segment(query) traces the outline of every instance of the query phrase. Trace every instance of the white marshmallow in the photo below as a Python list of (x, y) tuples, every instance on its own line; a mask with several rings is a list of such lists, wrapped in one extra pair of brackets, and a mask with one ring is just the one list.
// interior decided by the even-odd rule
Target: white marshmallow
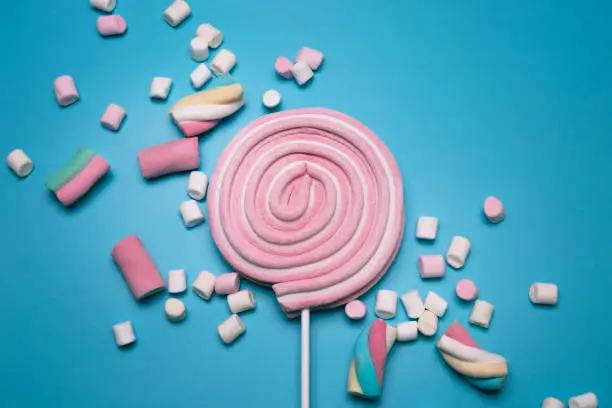
[(155, 77), (152, 82), (150, 88), (150, 98), (155, 99), (160, 99), (164, 100), (168, 97), (170, 90), (172, 86), (172, 79), (165, 77)]
[(377, 294), (376, 302), (375, 307), (375, 311), (376, 315), (383, 319), (390, 319), (394, 317), (396, 313), (397, 303), (397, 293), (391, 290), (379, 290)]
[(401, 298), (404, 308), (409, 318), (414, 319), (418, 319), (425, 310), (424, 304), (417, 290), (412, 290), (412, 291), (405, 293)]
[(116, 0), (90, 0), (90, 3), (92, 7), (105, 12), (112, 12), (116, 6)]
[(213, 59), (211, 63), (211, 68), (216, 75), (220, 75), (229, 73), (233, 69), (236, 64), (237, 60), (235, 55), (230, 51), (226, 49), (221, 49)]
[(462, 268), (470, 251), (470, 242), (467, 238), (459, 236), (454, 236), (452, 240), (446, 255), (446, 259), (448, 264), (452, 267), (456, 269)]
[(273, 89), (270, 89), (264, 93), (262, 99), (263, 105), (267, 108), (271, 109), (276, 107), (280, 104), (281, 98), (281, 94), (277, 91)]
[(112, 328), (114, 333), (116, 344), (120, 347), (128, 345), (132, 343), (136, 340), (133, 328), (130, 321), (126, 321), (121, 323), (115, 324)]
[(186, 309), (185, 305), (181, 300), (174, 298), (168, 298), (165, 303), (165, 312), (166, 316), (170, 321), (174, 322), (178, 322), (184, 320), (186, 316)]
[(33, 163), (31, 159), (27, 156), (23, 150), (19, 149), (14, 149), (7, 157), (6, 162), (9, 167), (18, 177), (22, 178), (28, 176), (32, 172), (33, 168)]
[(211, 72), (208, 67), (204, 64), (200, 64), (190, 75), (191, 81), (195, 89), (201, 88), (204, 84), (210, 80), (212, 76)]
[(492, 316), (494, 309), (493, 305), (485, 301), (480, 300), (476, 300), (469, 318), (470, 322), (475, 325), (485, 328), (489, 327)]
[(205, 38), (201, 37), (196, 37), (191, 40), (190, 44), (191, 56), (195, 61), (201, 62), (207, 59), (209, 55), (209, 45)]
[(437, 235), (438, 225), (438, 219), (434, 217), (429, 217), (423, 216), (418, 218), (416, 236), (418, 239), (427, 240), (435, 240)]
[(588, 393), (573, 397), (569, 399), (569, 408), (598, 408), (598, 398), (594, 393), (590, 392)]
[(532, 303), (537, 304), (552, 305), (556, 305), (558, 301), (558, 288), (556, 284), (550, 283), (534, 283), (530, 288), (529, 293), (529, 297)]
[(256, 308), (256, 302), (253, 293), (249, 290), (243, 290), (232, 294), (227, 295), (227, 302), (231, 312), (236, 314)]
[(188, 195), (195, 200), (201, 200), (205, 197), (207, 189), (208, 183), (208, 178), (206, 174), (200, 171), (192, 171), (189, 178), (187, 190)]
[(551, 397), (547, 397), (542, 403), (541, 408), (564, 408), (564, 403), (559, 400), (555, 398)]
[(403, 322), (397, 325), (397, 341), (402, 342), (415, 340), (418, 335), (418, 323), (415, 321), (409, 321), (407, 322)]
[(448, 304), (448, 302), (440, 296), (433, 291), (429, 291), (426, 297), (424, 304), (425, 309), (430, 311), (436, 315), (436, 316), (441, 317), (445, 314)]
[(245, 332), (245, 326), (242, 321), (237, 314), (234, 314), (218, 326), (218, 333), (222, 341), (226, 344), (230, 344)]
[(293, 76), (297, 83), (301, 86), (310, 80), (315, 75), (307, 62), (303, 61), (299, 61), (291, 67), (291, 72)]
[(180, 205), (179, 210), (183, 219), (184, 223), (187, 228), (190, 228), (200, 224), (204, 221), (204, 217), (201, 210), (199, 204), (194, 200), (189, 200), (184, 202)]
[(437, 331), (438, 325), (438, 318), (435, 314), (428, 310), (427, 310), (419, 317), (417, 325), (419, 332), (426, 336), (430, 337), (434, 335)]
[(222, 32), (213, 26), (209, 24), (203, 24), (198, 27), (196, 32), (196, 36), (204, 38), (208, 43), (210, 48), (217, 49), (223, 41), (223, 36)]
[(181, 0), (176, 0), (164, 11), (163, 16), (167, 23), (173, 27), (177, 27), (179, 25), (191, 14), (191, 10), (189, 6), (185, 1)]
[(197, 295), (206, 300), (210, 299), (211, 296), (214, 291), (216, 278), (213, 274), (207, 271), (201, 271), (197, 278), (192, 285), (193, 290)]
[(174, 294), (183, 293), (186, 289), (186, 273), (184, 269), (174, 270), (169, 271), (168, 276), (168, 293)]

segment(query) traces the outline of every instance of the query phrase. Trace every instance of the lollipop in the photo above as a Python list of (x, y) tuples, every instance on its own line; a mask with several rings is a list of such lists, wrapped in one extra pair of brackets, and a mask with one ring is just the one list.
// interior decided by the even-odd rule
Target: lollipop
[(302, 407), (309, 407), (309, 331), (310, 309), (332, 308), (343, 305), (369, 290), (384, 274), (394, 259), (401, 242), (404, 226), (403, 191), (401, 174), (393, 156), (379, 138), (361, 123), (341, 113), (321, 108), (311, 108), (276, 113), (259, 118), (240, 131), (224, 151), (212, 176), (208, 199), (208, 210), (212, 235), (222, 255), (241, 275), (260, 284), (271, 285), (282, 308), (289, 317), (302, 316)]

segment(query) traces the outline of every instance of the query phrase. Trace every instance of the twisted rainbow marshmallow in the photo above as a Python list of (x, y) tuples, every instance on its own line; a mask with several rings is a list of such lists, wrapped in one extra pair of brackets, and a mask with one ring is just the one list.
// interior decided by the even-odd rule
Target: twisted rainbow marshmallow
[(171, 109), (169, 113), (177, 125), (186, 137), (192, 137), (203, 133), (213, 128), (224, 118), (231, 115), (240, 109), (245, 103), (242, 86), (234, 81), (232, 77), (228, 75), (224, 75), (216, 78), (213, 83), (212, 87), (206, 90), (186, 97), (177, 102)]
[(355, 356), (351, 362), (349, 370), (348, 381), (348, 392), (352, 395), (370, 399), (375, 399), (379, 397), (381, 393), (383, 382), (383, 376), (387, 355), (396, 340), (396, 329), (388, 325), (381, 319), (376, 319), (371, 326), (366, 328), (358, 337), (355, 347)]
[(508, 371), (507, 361), (504, 357), (482, 350), (480, 346), (474, 341), (466, 329), (457, 322), (453, 322), (437, 343), (438, 350), (447, 364), (453, 369), (462, 375), (475, 387), (487, 391), (495, 391), (499, 390), (503, 387)]

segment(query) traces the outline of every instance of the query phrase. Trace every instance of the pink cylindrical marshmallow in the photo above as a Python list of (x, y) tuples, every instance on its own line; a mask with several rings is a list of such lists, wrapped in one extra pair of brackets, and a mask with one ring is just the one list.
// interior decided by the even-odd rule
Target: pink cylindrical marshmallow
[(498, 223), (502, 221), (505, 216), (505, 212), (504, 207), (500, 200), (493, 196), (490, 196), (485, 199), (484, 204), (484, 212), (487, 219), (492, 223)]
[(227, 295), (232, 294), (238, 292), (240, 284), (239, 277), (237, 273), (225, 273), (218, 277), (215, 282), (215, 292), (220, 295)]
[(120, 128), (122, 122), (126, 114), (125, 110), (119, 106), (115, 104), (110, 104), (107, 108), (103, 115), (101, 119), (101, 124), (105, 127), (111, 130), (116, 131)]
[(281, 56), (276, 60), (275, 67), (276, 72), (281, 76), (285, 78), (290, 79), (292, 76), (291, 68), (292, 68), (294, 64), (287, 58), (283, 56)]
[(456, 288), (456, 293), (458, 297), (462, 300), (467, 301), (471, 301), (475, 299), (478, 295), (478, 291), (477, 287), (474, 282), (468, 279), (462, 279), (457, 283)]
[(184, 138), (165, 143), (142, 150), (138, 152), (138, 159), (142, 175), (146, 178), (153, 178), (172, 173), (197, 169), (200, 165), (198, 142), (198, 138)]
[(296, 57), (296, 62), (302, 61), (306, 62), (313, 71), (317, 70), (321, 64), (323, 60), (323, 53), (317, 50), (312, 49), (308, 47), (302, 47), (298, 53)]
[(423, 255), (419, 257), (418, 264), (419, 272), (422, 278), (438, 278), (444, 276), (445, 272), (445, 264), (444, 259), (442, 255)]
[(161, 291), (165, 288), (165, 283), (158, 269), (150, 255), (144, 247), (137, 235), (130, 235), (117, 243), (112, 250), (111, 255), (120, 269), (125, 279), (135, 298), (138, 300)]
[(90, 161), (81, 172), (80, 172), (64, 185), (56, 192), (56, 196), (64, 206), (68, 206), (72, 204), (87, 193), (92, 188), (94, 184), (106, 174), (110, 168), (110, 165), (101, 157), (96, 154)]
[(354, 300), (346, 304), (345, 309), (346, 314), (349, 319), (354, 320), (359, 320), (364, 318), (367, 312), (367, 307), (362, 301), (358, 300)]
[(54, 90), (58, 103), (62, 106), (67, 106), (72, 104), (79, 99), (79, 95), (72, 77), (67, 75), (65, 75), (57, 78), (54, 82)]
[(127, 28), (127, 24), (125, 20), (121, 16), (117, 14), (112, 15), (104, 16), (99, 17), (97, 21), (97, 28), (99, 32), (102, 36), (112, 36), (121, 35), (125, 32)]

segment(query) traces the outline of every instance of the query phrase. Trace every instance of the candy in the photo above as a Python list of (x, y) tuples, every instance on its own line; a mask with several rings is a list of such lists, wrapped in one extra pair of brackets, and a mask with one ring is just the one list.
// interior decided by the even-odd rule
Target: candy
[(185, 305), (181, 300), (174, 298), (168, 298), (165, 303), (165, 312), (166, 316), (170, 321), (174, 322), (178, 322), (184, 320), (186, 316), (186, 309)]
[(229, 294), (227, 297), (227, 301), (230, 311), (235, 314), (254, 309), (256, 306), (256, 302), (252, 291), (248, 290), (243, 290), (235, 293)]
[(57, 78), (54, 82), (54, 90), (58, 103), (63, 107), (71, 105), (79, 99), (79, 94), (76, 88), (74, 81), (72, 77), (67, 75), (65, 75)]
[(134, 343), (136, 339), (133, 328), (130, 321), (126, 321), (121, 323), (116, 324), (112, 327), (116, 342), (117, 346), (122, 347)]
[(358, 300), (354, 300), (346, 304), (345, 309), (345, 313), (349, 319), (354, 320), (360, 320), (364, 318), (367, 312), (367, 307), (362, 301)]
[(165, 77), (154, 77), (150, 87), (150, 98), (154, 99), (158, 99), (165, 100), (168, 96), (172, 86), (172, 79)]
[(425, 310), (423, 302), (417, 290), (413, 290), (408, 292), (401, 296), (401, 300), (405, 310), (408, 317), (412, 319), (418, 319)]
[(112, 250), (111, 255), (119, 268), (135, 298), (138, 300), (154, 294), (165, 289), (165, 283), (156, 265), (138, 237), (135, 235), (130, 235), (117, 243)]
[(536, 304), (551, 305), (556, 305), (558, 301), (558, 288), (556, 284), (550, 283), (534, 283), (530, 288), (529, 293), (529, 297), (532, 303)]
[(295, 80), (301, 86), (303, 85), (311, 79), (312, 79), (314, 75), (313, 72), (309, 66), (305, 61), (301, 61), (294, 64), (291, 68), (291, 73)]
[(240, 336), (245, 332), (245, 326), (242, 321), (237, 314), (234, 314), (231, 316), (220, 325), (218, 327), (218, 333), (221, 339), (225, 344), (229, 344), (236, 340)]
[(403, 322), (397, 325), (397, 341), (400, 342), (411, 341), (416, 339), (418, 335), (418, 323), (415, 321), (411, 321), (407, 322)]
[(187, 284), (186, 283), (186, 273), (184, 269), (180, 269), (178, 270), (170, 270), (168, 274), (168, 293), (173, 294), (177, 294), (186, 291)]
[(584, 394), (570, 398), (569, 403), (569, 408), (598, 408), (598, 398), (594, 393), (590, 392), (585, 394)]
[(419, 257), (418, 263), (418, 267), (421, 278), (439, 278), (445, 275), (445, 264), (444, 259), (442, 255), (424, 255)]
[(488, 328), (490, 323), (494, 309), (493, 305), (485, 301), (480, 300), (476, 300), (469, 318), (470, 323), (484, 328)]
[(223, 41), (223, 36), (222, 32), (213, 26), (209, 24), (203, 24), (198, 27), (196, 32), (196, 36), (204, 38), (207, 42), (211, 48), (215, 49), (218, 48)]
[(163, 16), (167, 23), (173, 27), (177, 27), (179, 25), (191, 14), (191, 10), (189, 5), (185, 1), (181, 0), (176, 0), (164, 11)]
[(204, 64), (200, 64), (190, 75), (191, 81), (194, 88), (197, 89), (201, 88), (202, 86), (212, 78), (212, 74), (208, 67)]
[(201, 271), (200, 273), (192, 285), (193, 291), (199, 296), (205, 300), (209, 300), (215, 288), (216, 277), (211, 273), (207, 271)]
[(500, 200), (492, 196), (490, 196), (485, 199), (484, 204), (484, 213), (487, 219), (492, 223), (499, 223), (504, 219), (505, 215), (505, 211), (503, 205)]
[(235, 55), (230, 51), (226, 49), (221, 49), (216, 55), (213, 59), (210, 65), (214, 73), (219, 76), (219, 75), (228, 74), (233, 69), (236, 64), (237, 60)]
[(18, 177), (23, 178), (27, 176), (32, 172), (33, 168), (33, 164), (32, 160), (28, 157), (24, 151), (20, 149), (14, 149), (7, 157), (6, 162), (8, 166)]
[(279, 57), (278, 57), (275, 63), (275, 71), (281, 76), (287, 79), (289, 79), (293, 77), (291, 70), (294, 64), (287, 58), (283, 56)]
[(106, 16), (102, 16), (97, 19), (97, 28), (99, 32), (102, 36), (116, 36), (124, 34), (127, 29), (127, 24), (123, 17), (117, 14)]
[(430, 311), (436, 315), (436, 316), (441, 317), (445, 314), (448, 304), (449, 303), (440, 296), (433, 291), (429, 291), (426, 297), (424, 304), (425, 309)]
[(459, 236), (454, 236), (448, 249), (446, 256), (447, 263), (452, 267), (456, 269), (459, 269), (463, 267), (470, 250), (470, 241), (466, 238)]
[(103, 115), (101, 119), (101, 124), (105, 127), (110, 130), (117, 131), (120, 127), (123, 120), (126, 115), (126, 111), (118, 105), (114, 104), (110, 104), (107, 108)]
[(90, 0), (90, 4), (92, 7), (105, 12), (112, 12), (116, 6), (116, 0)]
[(437, 234), (438, 224), (439, 222), (437, 218), (433, 217), (427, 217), (423, 216), (418, 218), (417, 224), (416, 235), (417, 239), (428, 240), (435, 240)]
[(194, 200), (187, 200), (182, 203), (179, 207), (179, 211), (186, 227), (189, 228), (195, 227), (204, 221), (204, 216), (202, 212), (198, 203)]
[(235, 293), (239, 290), (240, 285), (240, 281), (239, 277), (237, 273), (225, 273), (220, 276), (216, 279), (215, 286), (215, 292), (220, 295), (227, 295)]
[(202, 200), (205, 196), (207, 190), (208, 182), (208, 178), (206, 174), (200, 171), (192, 171), (189, 178), (187, 190), (188, 195), (195, 200)]
[(148, 179), (157, 177), (173, 173), (191, 170), (198, 168), (200, 164), (198, 145), (197, 139), (181, 139), (168, 142), (138, 151), (138, 158), (140, 169), (142, 176)]
[(206, 39), (202, 37), (196, 37), (190, 41), (191, 58), (199, 62), (205, 61), (209, 55), (209, 45)]
[(390, 319), (394, 317), (396, 313), (397, 303), (397, 293), (393, 291), (389, 290), (379, 290), (377, 294), (375, 309), (375, 314), (383, 319)]
[(555, 398), (551, 397), (547, 397), (542, 403), (541, 408), (563, 408), (565, 407), (563, 403), (559, 400)]
[(314, 49), (309, 48), (305, 46), (301, 48), (296, 57), (296, 62), (300, 62), (302, 61), (307, 63), (310, 68), (314, 71), (318, 69), (321, 64), (323, 60), (323, 53)]
[(276, 107), (280, 104), (281, 98), (281, 96), (279, 92), (275, 90), (271, 89), (267, 91), (266, 91), (263, 96), (262, 98), (262, 102), (265, 107), (271, 109)]
[(456, 293), (458, 297), (462, 300), (467, 301), (471, 301), (475, 299), (478, 295), (478, 291), (477, 287), (474, 282), (468, 279), (462, 279), (457, 283), (456, 288)]
[(428, 310), (425, 310), (421, 315), (418, 320), (417, 325), (419, 333), (420, 331), (424, 335), (428, 337), (432, 336), (437, 332), (438, 324), (438, 318), (435, 314)]

